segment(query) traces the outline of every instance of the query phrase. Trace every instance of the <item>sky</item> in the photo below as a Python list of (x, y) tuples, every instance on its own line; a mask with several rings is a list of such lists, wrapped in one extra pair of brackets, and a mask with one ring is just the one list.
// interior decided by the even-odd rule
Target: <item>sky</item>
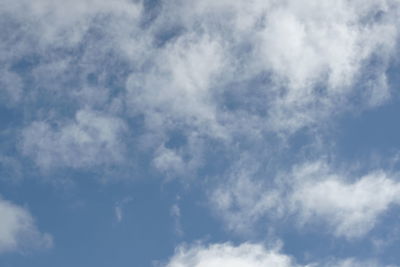
[(115, 0), (0, 0), (0, 267), (222, 267), (400, 267), (399, 245), (400, 241), (400, 93), (400, 0)]

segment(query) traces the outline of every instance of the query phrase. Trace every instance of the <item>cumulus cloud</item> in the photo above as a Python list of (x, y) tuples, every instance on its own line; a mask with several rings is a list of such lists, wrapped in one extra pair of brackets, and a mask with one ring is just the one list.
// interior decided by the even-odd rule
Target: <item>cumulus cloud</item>
[(289, 267), (293, 266), (291, 258), (283, 254), (281, 254), (277, 251), (267, 251), (263, 246), (255, 244), (243, 244), (239, 246), (234, 246), (227, 243), (225, 244), (214, 244), (208, 247), (199, 246), (195, 246), (187, 248), (183, 247), (179, 248), (166, 266), (167, 267), (182, 267), (186, 266), (201, 267), (215, 267), (219, 266), (246, 267), (268, 266), (285, 267)]
[(359, 178), (352, 182), (345, 178), (333, 173), (320, 165), (322, 163), (315, 163), (310, 165), (306, 165), (297, 170), (296, 179), (298, 179), (292, 198), (294, 209), (298, 209), (302, 220), (310, 222), (314, 219), (321, 220), (328, 224), (337, 236), (344, 236), (349, 238), (362, 236), (374, 227), (380, 216), (392, 206), (400, 204), (400, 183), (393, 177), (381, 171), (373, 172)]
[(304, 227), (312, 225), (324, 225), (332, 235), (349, 239), (362, 237), (370, 231), (380, 221), (380, 217), (394, 205), (400, 205), (400, 184), (393, 175), (380, 171), (371, 172), (364, 176), (358, 177), (353, 177), (345, 173), (336, 172), (328, 167), (325, 162), (312, 162), (295, 167), (292, 172), (276, 179), (274, 186), (268, 186), (260, 180), (255, 180), (247, 173), (234, 173), (229, 182), (215, 189), (211, 195), (213, 206), (221, 214), (229, 229), (238, 232), (247, 232), (257, 223), (264, 221), (276, 223), (289, 216), (295, 216), (297, 226)]
[(37, 228), (33, 217), (26, 209), (0, 198), (0, 253), (23, 251), (34, 248), (37, 249), (50, 248), (52, 245), (52, 238), (49, 234), (40, 232)]
[(59, 127), (55, 127), (44, 121), (35, 121), (24, 130), (22, 136), (21, 150), (24, 155), (31, 156), (38, 166), (46, 170), (55, 167), (90, 167), (104, 165), (110, 165), (123, 161), (124, 147), (121, 137), (126, 129), (126, 125), (121, 119), (89, 110), (81, 110), (76, 113), (75, 120), (62, 123)]
[(306, 265), (298, 264), (289, 256), (281, 252), (277, 249), (267, 250), (263, 245), (257, 244), (245, 243), (235, 246), (229, 243), (222, 243), (220, 244), (212, 244), (208, 246), (197, 245), (191, 246), (182, 246), (177, 249), (174, 255), (165, 266), (168, 267), (218, 267), (222, 266), (239, 267), (320, 267), (324, 266), (339, 267), (358, 267), (365, 266), (372, 267), (385, 266), (372, 260), (368, 261), (366, 260), (362, 261), (354, 259), (334, 260), (318, 263), (311, 263)]

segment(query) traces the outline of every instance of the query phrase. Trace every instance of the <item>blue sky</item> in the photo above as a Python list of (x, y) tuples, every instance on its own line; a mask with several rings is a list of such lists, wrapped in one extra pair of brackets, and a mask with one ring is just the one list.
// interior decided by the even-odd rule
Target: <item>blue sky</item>
[(40, 266), (75, 267), (141, 266), (166, 267), (254, 267), (361, 267), (400, 266), (400, 258), (398, 254), (400, 190), (399, 64), (400, 3), (396, 0), (343, 0), (333, 1), (299, 0), (276, 1), (178, 0), (70, 0), (1, 0), (0, 9), (0, 266), (11, 267)]

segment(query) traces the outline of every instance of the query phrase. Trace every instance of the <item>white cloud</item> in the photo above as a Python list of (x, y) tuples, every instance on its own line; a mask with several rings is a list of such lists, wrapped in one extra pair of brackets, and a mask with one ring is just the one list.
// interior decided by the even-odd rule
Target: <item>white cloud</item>
[(34, 122), (23, 130), (21, 149), (23, 154), (32, 157), (38, 166), (45, 170), (54, 167), (88, 167), (114, 164), (123, 161), (124, 147), (122, 136), (126, 128), (125, 122), (118, 118), (89, 110), (81, 110), (76, 113), (75, 120), (63, 123), (58, 127), (53, 127), (48, 123), (44, 121), (40, 121)]
[(213, 189), (210, 196), (211, 202), (211, 206), (215, 210), (217, 215), (222, 217), (229, 230), (239, 233), (246, 234), (252, 231), (254, 223), (258, 221), (268, 213), (274, 216), (279, 216), (282, 211), (281, 196), (279, 191), (272, 189), (268, 189), (262, 181), (255, 178), (257, 166), (248, 166), (249, 162), (242, 162), (229, 172), (230, 177), (220, 186)]
[(302, 220), (306, 222), (313, 222), (313, 220), (320, 220), (329, 225), (330, 228), (334, 230), (335, 235), (349, 238), (362, 236), (372, 229), (379, 220), (379, 217), (393, 205), (400, 205), (400, 183), (382, 171), (373, 172), (352, 181), (333, 173), (325, 168), (321, 163), (314, 163), (302, 167), (294, 171), (296, 183), (291, 200), (293, 204), (293, 209), (297, 210)]
[(212, 206), (222, 218), (229, 229), (241, 233), (245, 233), (254, 229), (255, 224), (265, 220), (271, 223), (279, 223), (284, 217), (295, 216), (297, 226), (304, 227), (315, 225), (324, 225), (332, 235), (349, 239), (363, 237), (380, 221), (380, 217), (394, 205), (400, 205), (400, 182), (396, 181), (395, 176), (389, 174), (382, 171), (371, 172), (361, 177), (354, 177), (349, 174), (332, 171), (324, 162), (312, 162), (295, 167), (291, 173), (280, 176), (272, 183), (268, 185), (261, 180), (252, 178), (255, 174), (246, 172), (246, 166), (233, 173), (229, 179), (211, 193)]
[[(16, 1), (10, 0), (4, 0), (0, 9), (0, 12), (9, 15), (21, 22), (29, 22), (31, 28), (36, 30), (32, 34), (38, 33), (37, 39), (44, 45), (59, 46), (72, 46), (77, 44), (84, 38), (84, 34), (86, 33), (97, 16), (102, 15), (104, 16), (111, 15), (114, 22), (119, 22), (132, 23), (132, 27), (140, 16), (141, 6), (133, 1), (125, 0), (118, 0), (111, 2), (96, 0), (83, 0), (85, 1), (74, 0), (66, 2), (61, 1), (45, 0), (36, 1), (20, 0)], [(111, 30), (116, 24), (105, 25)], [(122, 23), (120, 26), (129, 26)]]
[(49, 234), (40, 232), (35, 225), (34, 219), (30, 213), (25, 209), (10, 202), (0, 198), (0, 253), (9, 252), (23, 251), (27, 249), (38, 248), (50, 248), (52, 245), (52, 238)]
[[(215, 62), (221, 61), (225, 63), (219, 67), (224, 75), (215, 76), (218, 81), (216, 88), (209, 88), (209, 83), (199, 84), (214, 102), (218, 90), (231, 90), (230, 86), (219, 88), (239, 82), (253, 79), (265, 71), (271, 75), (271, 81), (267, 84), (246, 87), (242, 89), (242, 96), (246, 104), (241, 107), (249, 114), (243, 114), (250, 118), (250, 114), (256, 115), (253, 107), (256, 103), (245, 97), (247, 91), (265, 94), (264, 104), (267, 114), (268, 129), (274, 131), (295, 131), (300, 128), (322, 122), (337, 112), (345, 110), (352, 105), (348, 100), (352, 95), (357, 94), (363, 99), (362, 108), (381, 103), (391, 95), (387, 88), (385, 73), (389, 58), (395, 50), (398, 31), (397, 22), (398, 4), (394, 1), (370, 1), (366, 3), (357, 1), (336, 1), (332, 3), (310, 0), (302, 1), (237, 1), (233, 3), (229, 1), (196, 1), (192, 2), (170, 1), (166, 6), (166, 14), (162, 14), (159, 20), (160, 25), (179, 25), (188, 32), (170, 41), (178, 44), (189, 36), (206, 34), (211, 40), (208, 45), (210, 51), (213, 43), (219, 43), (223, 50), (218, 52)], [(176, 95), (185, 95), (189, 93), (195, 97), (198, 91), (189, 91), (187, 79), (179, 79), (175, 85)], [(208, 105), (209, 118), (215, 117), (219, 123), (225, 116), (229, 116), (221, 106)], [(186, 66), (189, 71), (202, 74), (202, 64)], [(185, 58), (192, 58), (194, 51), (185, 47), (180, 47)], [(192, 110), (203, 108), (204, 102), (198, 101), (194, 103), (186, 101), (191, 104)], [(369, 61), (372, 57), (380, 59), (374, 65), (373, 76), (367, 69), (372, 67)], [(172, 69), (183, 76), (189, 72), (181, 70), (179, 62)], [(179, 97), (176, 101), (164, 97), (172, 106), (179, 105)], [(181, 59), (172, 53), (175, 63)], [(211, 62), (206, 55), (203, 62)], [(189, 111), (181, 110), (187, 115), (192, 116)], [(207, 81), (209, 76), (205, 76), (203, 81)], [(204, 100), (204, 96), (195, 99)], [(208, 64), (213, 69), (214, 64)], [(361, 85), (355, 86), (361, 81)]]
[[(114, 112), (114, 108), (110, 107), (108, 102), (118, 98), (111, 99), (110, 92), (110, 80), (121, 79), (121, 66), (131, 67), (126, 62), (139, 65), (140, 60), (146, 60), (145, 51), (148, 34), (142, 34), (139, 29), (142, 11), (141, 1), (119, 0), (111, 2), (95, 0), (71, 1), (66, 2), (49, 0), (30, 1), (22, 0), (14, 1), (4, 0), (0, 8), (1, 19), (0, 23), (5, 30), (2, 34), (4, 41), (0, 43), (1, 51), (0, 60), (7, 71), (0, 71), (4, 83), (0, 85), (14, 90), (7, 90), (9, 100), (16, 98), (25, 100), (24, 104), (29, 106), (39, 104), (44, 98), (49, 100), (56, 108), (69, 101), (71, 105), (80, 103), (77, 109), (95, 105), (99, 106), (108, 112)], [(99, 84), (92, 85), (87, 82), (90, 74), (99, 79)], [(16, 75), (21, 73), (22, 80)], [(29, 76), (29, 83), (25, 80)], [(95, 86), (103, 88), (91, 88)]]
[[(383, 104), (390, 96), (386, 73), (392, 57), (396, 57), (399, 25), (399, 3), (395, 0), (348, 0), (329, 1), (307, 0), (270, 1), (256, 0), (219, 1), (205, 0), (184, 1), (180, 0), (162, 1), (158, 16), (147, 24), (141, 20), (144, 12), (141, 1), (119, 0), (114, 1), (88, 0), (54, 1), (4, 0), (0, 8), (1, 20), (16, 26), (12, 34), (5, 31), (6, 41), (0, 43), (0, 61), (5, 67), (0, 72), (3, 82), (1, 86), (11, 103), (22, 101), (34, 113), (34, 108), (42, 104), (41, 93), (55, 110), (60, 102), (74, 102), (75, 119), (60, 117), (47, 121), (36, 119), (39, 114), (27, 114), (28, 126), (22, 129), (20, 152), (29, 157), (44, 171), (57, 167), (86, 168), (123, 164), (126, 160), (124, 133), (128, 131), (127, 120), (145, 117), (140, 139), (153, 144), (142, 145), (152, 156), (151, 165), (166, 175), (188, 176), (201, 166), (211, 139), (225, 148), (221, 153), (238, 153), (247, 139), (254, 141), (253, 146), (267, 146), (272, 142), (267, 136), (284, 133), (290, 134), (302, 128), (323, 124), (339, 113), (354, 109), (360, 110)], [(231, 170), (230, 179), (211, 193), (212, 202), (231, 230), (243, 232), (261, 220), (297, 216), (303, 226), (322, 221), (334, 235), (349, 238), (362, 236), (373, 228), (387, 209), (398, 203), (399, 185), (392, 176), (383, 172), (374, 172), (362, 177), (335, 172), (320, 162), (297, 167), (285, 178), (274, 180), (259, 176), (258, 171), (244, 166)], [(234, 263), (241, 262), (235, 255), (253, 246), (217, 246), (201, 249), (205, 254), (232, 249)], [(26, 68), (29, 85), (17, 74), (21, 59), (33, 55), (39, 59)], [(175, 147), (166, 145), (173, 130), (181, 132), (185, 141)], [(291, 261), (278, 253), (270, 254), (255, 246), (266, 261), (273, 258)], [(115, 206), (115, 214), (118, 221), (123, 219), (122, 206)], [(100, 84), (87, 82), (91, 73)], [(249, 152), (258, 161), (258, 150)], [(261, 263), (250, 255), (249, 263)], [(193, 261), (200, 261), (193, 251)]]
[(336, 1), (331, 3), (318, 1), (289, 1), (267, 15), (265, 26), (259, 33), (261, 40), (258, 44), (259, 53), (264, 63), (260, 68), (266, 68), (271, 70), (277, 83), (278, 89), (282, 92), (281, 96), (271, 101), (270, 121), (275, 129), (292, 130), (315, 123), (326, 118), (330, 114), (334, 114), (337, 108), (345, 110), (348, 99), (352, 94), (356, 94), (366, 99), (364, 105), (367, 106), (371, 103), (379, 104), (390, 95), (385, 81), (385, 70), (377, 70), (378, 76), (368, 81), (373, 84), (379, 83), (379, 94), (375, 95), (376, 90), (363, 84), (360, 92), (356, 85), (357, 80), (370, 79), (364, 76), (364, 66), (369, 64), (368, 59), (379, 51), (383, 66), (393, 50), (398, 30), (392, 20), (396, 13), (388, 11), (388, 21), (373, 21), (369, 24), (363, 22), (374, 12), (381, 9), (386, 11), (385, 6), (379, 7), (372, 5), (363, 8), (368, 10), (361, 10), (358, 3), (350, 1)]
[(325, 266), (336, 267), (360, 267), (362, 266), (371, 267), (386, 266), (371, 260), (366, 260), (362, 261), (354, 259), (334, 260), (317, 263), (311, 263), (306, 265), (296, 264), (294, 260), (289, 256), (281, 252), (277, 249), (267, 250), (263, 245), (257, 244), (245, 243), (235, 246), (229, 243), (222, 243), (220, 244), (212, 244), (208, 246), (197, 245), (189, 246), (180, 246), (175, 252), (175, 254), (165, 266), (170, 267), (219, 267), (223, 266), (236, 267), (321, 267)]
[(181, 174), (182, 174), (185, 165), (181, 156), (178, 155), (174, 150), (166, 148), (163, 146), (157, 150), (156, 155), (153, 161), (156, 168), (164, 173), (168, 173), (171, 169), (174, 173)]
[(207, 247), (199, 246), (195, 246), (187, 248), (183, 247), (179, 248), (166, 266), (169, 267), (184, 267), (188, 266), (197, 267), (218, 267), (222, 266), (239, 267), (263, 267), (267, 266), (282, 267), (289, 267), (294, 266), (291, 259), (287, 256), (276, 251), (266, 251), (263, 246), (255, 244), (243, 244), (239, 246), (233, 246), (228, 243), (223, 244), (214, 244)]
[[(160, 145), (156, 150), (154, 155), (153, 164), (156, 169), (162, 173), (168, 178), (183, 177), (190, 178), (195, 172), (203, 163), (204, 151), (203, 152), (204, 141), (202, 138), (196, 135), (188, 136), (186, 140), (179, 140), (185, 144), (175, 147), (167, 148), (164, 144)], [(165, 143), (165, 139), (160, 139), (161, 142)]]
[(190, 35), (180, 37), (156, 54), (155, 64), (149, 73), (133, 73), (127, 81), (128, 105), (132, 111), (145, 114), (149, 128), (164, 129), (173, 126), (187, 125), (196, 132), (200, 132), (214, 136), (223, 136), (223, 132), (217, 121), (216, 109), (211, 90), (224, 69), (224, 51), (220, 42), (207, 35)]
[[(141, 1), (117, 0), (111, 3), (99, 0), (69, 1), (65, 4), (50, 0), (30, 1), (24, 0), (16, 1), (6, 0), (0, 9), (2, 14), (17, 24), (14, 37), (1, 44), (3, 52), (0, 58), (8, 66), (13, 66), (25, 55), (34, 55), (39, 58), (32, 68), (34, 82), (28, 93), (15, 91), (14, 99), (22, 98), (38, 106), (41, 96), (36, 91), (44, 90), (44, 94), (54, 106), (68, 100), (77, 105), (76, 110), (88, 107), (100, 110), (106, 114), (145, 116), (145, 136), (156, 132), (166, 136), (171, 129), (185, 130), (186, 136), (197, 135), (206, 138), (213, 138), (229, 146), (235, 141), (262, 136), (266, 133), (292, 133), (304, 127), (322, 124), (336, 114), (354, 108), (361, 109), (381, 104), (391, 95), (387, 85), (386, 71), (392, 55), (397, 51), (398, 19), (399, 4), (395, 0), (379, 1), (350, 1), (340, 0), (333, 3), (313, 0), (291, 1), (181, 1), (177, 0), (161, 2), (158, 16), (146, 24), (143, 16), (146, 12)], [(92, 73), (101, 83), (94, 85), (86, 81)], [(112, 92), (115, 86), (109, 84), (112, 79), (119, 79), (118, 93)], [(90, 161), (83, 161), (81, 165), (66, 159), (68, 166), (79, 167)], [(183, 148), (175, 155), (188, 153), (191, 148)], [(156, 140), (155, 150), (164, 143)], [(15, 85), (24, 88), (17, 79), (15, 75)], [(361, 100), (353, 104), (355, 98)]]

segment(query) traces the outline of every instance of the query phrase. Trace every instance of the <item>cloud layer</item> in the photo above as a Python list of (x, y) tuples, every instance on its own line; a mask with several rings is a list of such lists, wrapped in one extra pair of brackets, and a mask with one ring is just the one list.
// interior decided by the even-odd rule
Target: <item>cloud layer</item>
[[(74, 116), (88, 110), (121, 120), (144, 120), (140, 138), (152, 141), (152, 154), (167, 143), (172, 131), (180, 131), (186, 139), (192, 137), (208, 140), (217, 140), (221, 146), (251, 140), (258, 143), (260, 136), (292, 134), (305, 127), (313, 127), (324, 124), (337, 114), (356, 109), (360, 110), (384, 103), (391, 95), (387, 82), (386, 72), (397, 49), (399, 7), (396, 1), (338, 1), (331, 3), (310, 0), (277, 2), (273, 1), (220, 1), (216, 3), (209, 1), (174, 1), (162, 2), (151, 10), (142, 3), (120, 0), (110, 6), (102, 1), (74, 1), (61, 7), (53, 1), (42, 0), (34, 3), (27, 1), (6, 1), (2, 6), (3, 24), (15, 23), (14, 31), (2, 44), (2, 51), (13, 51), (1, 54), (4, 95), (9, 99), (37, 109), (35, 113), (26, 115), (26, 120), (31, 121), (23, 132), (24, 144), (36, 141), (31, 128), (40, 127), (35, 122), (52, 118), (63, 124), (58, 127), (66, 130)], [(79, 164), (67, 159), (61, 164), (40, 157), (40, 152), (35, 160), (41, 168), (64, 165), (77, 168), (91, 165), (93, 160), (84, 160)], [(175, 159), (173, 169), (186, 169), (184, 160)], [(190, 153), (192, 148), (184, 146), (169, 154)], [(101, 151), (100, 142), (92, 142), (92, 150)], [(85, 151), (77, 149), (86, 159)], [(34, 156), (26, 150), (25, 155)]]

